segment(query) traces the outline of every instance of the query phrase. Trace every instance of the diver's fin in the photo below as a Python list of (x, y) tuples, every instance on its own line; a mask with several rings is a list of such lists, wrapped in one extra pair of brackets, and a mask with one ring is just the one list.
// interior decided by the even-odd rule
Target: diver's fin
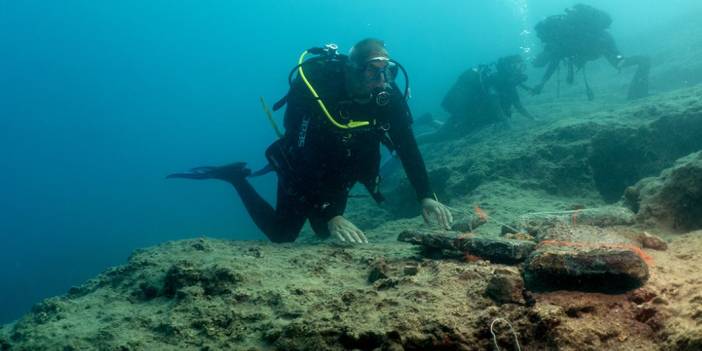
[(590, 101), (594, 100), (594, 94), (590, 86), (588, 81), (587, 76), (584, 65), (582, 69), (583, 78), (586, 90), (586, 94), (588, 101)]
[(226, 181), (231, 181), (243, 179), (251, 175), (251, 170), (246, 167), (246, 162), (237, 162), (228, 165), (216, 167), (214, 166), (209, 166), (192, 168), (189, 172), (177, 173), (170, 174), (165, 178), (170, 179), (178, 178), (183, 179), (194, 179), (198, 180), (207, 179), (218, 179)]

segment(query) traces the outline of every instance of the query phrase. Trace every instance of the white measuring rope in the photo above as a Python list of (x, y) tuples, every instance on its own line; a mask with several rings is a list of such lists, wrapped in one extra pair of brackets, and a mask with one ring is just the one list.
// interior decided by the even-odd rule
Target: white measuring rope
[(505, 319), (503, 318), (495, 318), (490, 325), (490, 331), (492, 335), (494, 344), (496, 348), (497, 351), (501, 350), (497, 342), (497, 337), (494, 331), (494, 326), (496, 322), (501, 321), (505, 322), (509, 326), (510, 330), (514, 337), (515, 344), (517, 348), (518, 351), (521, 351), (521, 349), (516, 332), (515, 332), (511, 323)]
[[(469, 215), (473, 217), (477, 217), (476, 216), (473, 212), (466, 210), (451, 207), (444, 205), (446, 208), (457, 213), (460, 213)], [(492, 216), (488, 216), (488, 218), (492, 219), (494, 222), (498, 224), (508, 228), (514, 231), (515, 233), (520, 231), (508, 225), (497, 220)]]

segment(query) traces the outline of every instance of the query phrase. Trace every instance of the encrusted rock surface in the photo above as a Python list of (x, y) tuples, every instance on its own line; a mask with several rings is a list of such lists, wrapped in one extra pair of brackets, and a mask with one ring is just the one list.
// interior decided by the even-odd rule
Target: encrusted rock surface
[(438, 232), (411, 230), (405, 230), (398, 237), (399, 241), (420, 245), (426, 248), (452, 250), (484, 258), (499, 263), (513, 263), (520, 262), (526, 259), (537, 244), (531, 241), (500, 239), (451, 232)]
[(702, 152), (696, 152), (678, 160), (674, 166), (661, 172), (659, 177), (646, 178), (637, 183), (625, 196), (625, 202), (638, 211), (637, 218), (641, 222), (672, 230), (685, 232), (702, 228)]
[[(629, 228), (633, 235), (617, 237), (612, 225), (630, 225), (630, 216), (590, 217), (587, 209), (599, 208), (618, 199), (628, 186), (672, 166), (675, 160), (701, 148), (702, 87), (697, 86), (629, 103), (598, 95), (598, 105), (546, 99), (524, 102), (540, 121), (534, 123), (515, 119), (513, 128), (485, 129), (459, 139), (421, 147), (438, 198), (453, 207), (457, 221), (471, 223), (472, 208), (484, 208), (489, 220), (474, 233), (455, 243), (461, 233), (449, 233), (449, 239), (436, 241), (441, 247), (495, 250), (518, 262), (534, 251), (535, 265), (567, 274), (574, 272), (562, 262), (583, 263), (582, 273), (606, 264), (646, 281), (640, 288), (623, 293), (588, 292), (581, 275), (574, 275), (576, 287), (570, 291), (559, 289), (533, 292), (534, 303), (519, 301), (516, 275), (507, 285), (511, 302), (499, 303), (486, 296), (488, 284), (501, 282), (494, 273), (508, 267), (468, 255), (459, 260), (430, 260), (418, 254), (415, 247), (396, 242), (398, 232), (422, 227), (414, 194), (400, 172), (387, 177), (388, 210), (377, 208), (368, 197), (350, 199), (348, 217), (366, 230), (372, 245), (351, 247), (318, 242), (305, 236), (295, 245), (201, 239), (166, 243), (134, 254), (125, 265), (113, 268), (62, 296), (46, 299), (16, 322), (0, 327), (0, 350), (350, 350), (488, 350), (494, 347), (489, 325), (498, 317), (512, 322), (523, 350), (699, 350), (702, 345), (702, 253), (702, 231), (676, 236), (636, 227)], [(691, 221), (673, 214), (693, 213), (682, 196), (665, 202), (660, 187), (650, 193), (642, 187), (628, 190), (626, 197), (638, 206), (639, 225), (666, 225), (682, 231)], [(496, 240), (503, 224), (531, 213), (572, 211), (541, 227), (535, 238), (583, 245), (543, 245), (535, 252), (531, 240), (520, 242), (518, 251), (510, 247), (515, 240)], [(636, 251), (641, 231), (660, 234), (669, 248), (665, 251)], [(498, 328), (495, 342), (504, 350), (515, 346), (510, 330)], [(382, 256), (384, 266), (371, 284), (367, 278)], [(651, 258), (648, 276), (634, 254), (646, 262)], [(699, 41), (698, 29), (689, 33)]]
[(524, 297), (525, 289), (524, 281), (522, 277), (521, 273), (518, 269), (510, 267), (510, 268), (504, 267), (506, 268), (497, 268), (490, 277), (486, 290), (486, 295), (498, 303), (506, 303), (525, 304), (526, 302)]
[(543, 242), (534, 252), (526, 263), (526, 273), (532, 276), (532, 284), (537, 285), (554, 286), (560, 288), (567, 287), (571, 289), (596, 291), (600, 290), (628, 289), (643, 285), (649, 277), (648, 265), (638, 252), (634, 248), (598, 246), (590, 247), (574, 243), (564, 244)]

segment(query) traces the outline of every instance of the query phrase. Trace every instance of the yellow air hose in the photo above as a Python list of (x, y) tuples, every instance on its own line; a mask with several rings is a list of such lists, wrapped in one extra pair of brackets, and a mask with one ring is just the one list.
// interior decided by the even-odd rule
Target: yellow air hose
[(299, 59), (298, 64), (298, 72), (300, 76), (309, 89), (312, 94), (315, 98), (323, 112), (331, 123), (338, 128), (343, 129), (351, 129), (370, 125), (369, 121), (355, 121), (351, 120), (346, 124), (342, 124), (337, 121), (328, 111), (325, 105), (319, 96), (314, 88), (309, 82), (303, 71), (302, 66), (305, 57), (309, 51), (305, 50), (302, 54)]

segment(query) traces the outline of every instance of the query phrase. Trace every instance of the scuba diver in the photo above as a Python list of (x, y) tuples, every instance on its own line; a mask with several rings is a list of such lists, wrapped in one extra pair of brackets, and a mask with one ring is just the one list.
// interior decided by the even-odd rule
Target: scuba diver
[[(197, 167), (186, 173), (171, 174), (166, 178), (220, 179), (233, 185), (254, 222), (271, 241), (278, 243), (295, 241), (308, 218), (316, 235), (326, 238), (332, 235), (343, 242), (368, 243), (365, 234), (343, 216), (351, 187), (358, 182), (362, 183), (378, 203), (384, 200), (379, 191), (380, 143), (384, 144), (397, 154), (415, 191), (426, 222), (432, 214), (443, 228), (449, 229), (453, 218), (447, 207), (437, 201), (430, 187), (428, 175), (411, 128), (412, 117), (406, 101), (409, 91), (409, 80), (403, 67), (389, 56), (383, 41), (365, 38), (354, 46), (348, 56), (339, 54), (336, 45), (310, 49), (304, 52), (289, 76), (290, 88), (286, 96), (274, 105), (274, 111), (287, 104), (284, 120), (285, 133), (267, 149), (265, 154), (269, 164), (263, 170), (253, 173), (241, 162), (219, 167)], [(277, 201), (275, 209), (263, 199), (247, 181), (247, 177), (263, 174), (271, 169), (278, 175)], [(400, 69), (406, 78), (404, 93), (394, 81)], [(305, 61), (307, 54), (317, 55)]]
[(528, 78), (525, 73), (526, 67), (524, 60), (518, 55), (511, 55), (500, 58), (496, 63), (489, 65), (482, 65), (464, 72), (444, 98), (441, 105), (451, 116), (438, 129), (436, 133), (424, 135), (417, 139), (421, 142), (433, 142), (456, 138), (465, 135), (488, 125), (500, 122), (507, 123), (512, 115), (512, 108), (516, 109), (520, 114), (532, 120), (535, 118), (522, 106), (517, 87), (528, 91), (532, 89), (524, 84)]
[(541, 81), (533, 90), (533, 94), (539, 94), (546, 83), (560, 66), (561, 61), (565, 63), (568, 70), (566, 81), (569, 85), (573, 83), (575, 70), (582, 71), (588, 99), (593, 101), (594, 95), (585, 76), (585, 63), (603, 57), (614, 67), (619, 71), (623, 68), (637, 65), (637, 70), (629, 86), (628, 99), (634, 99), (644, 97), (648, 95), (650, 60), (647, 56), (635, 56), (625, 57), (621, 55), (608, 29), (612, 21), (608, 14), (600, 10), (584, 4), (578, 4), (566, 10), (564, 14), (551, 16), (536, 24), (535, 29), (543, 45), (543, 50), (535, 59), (533, 63), (535, 67), (547, 67)]

